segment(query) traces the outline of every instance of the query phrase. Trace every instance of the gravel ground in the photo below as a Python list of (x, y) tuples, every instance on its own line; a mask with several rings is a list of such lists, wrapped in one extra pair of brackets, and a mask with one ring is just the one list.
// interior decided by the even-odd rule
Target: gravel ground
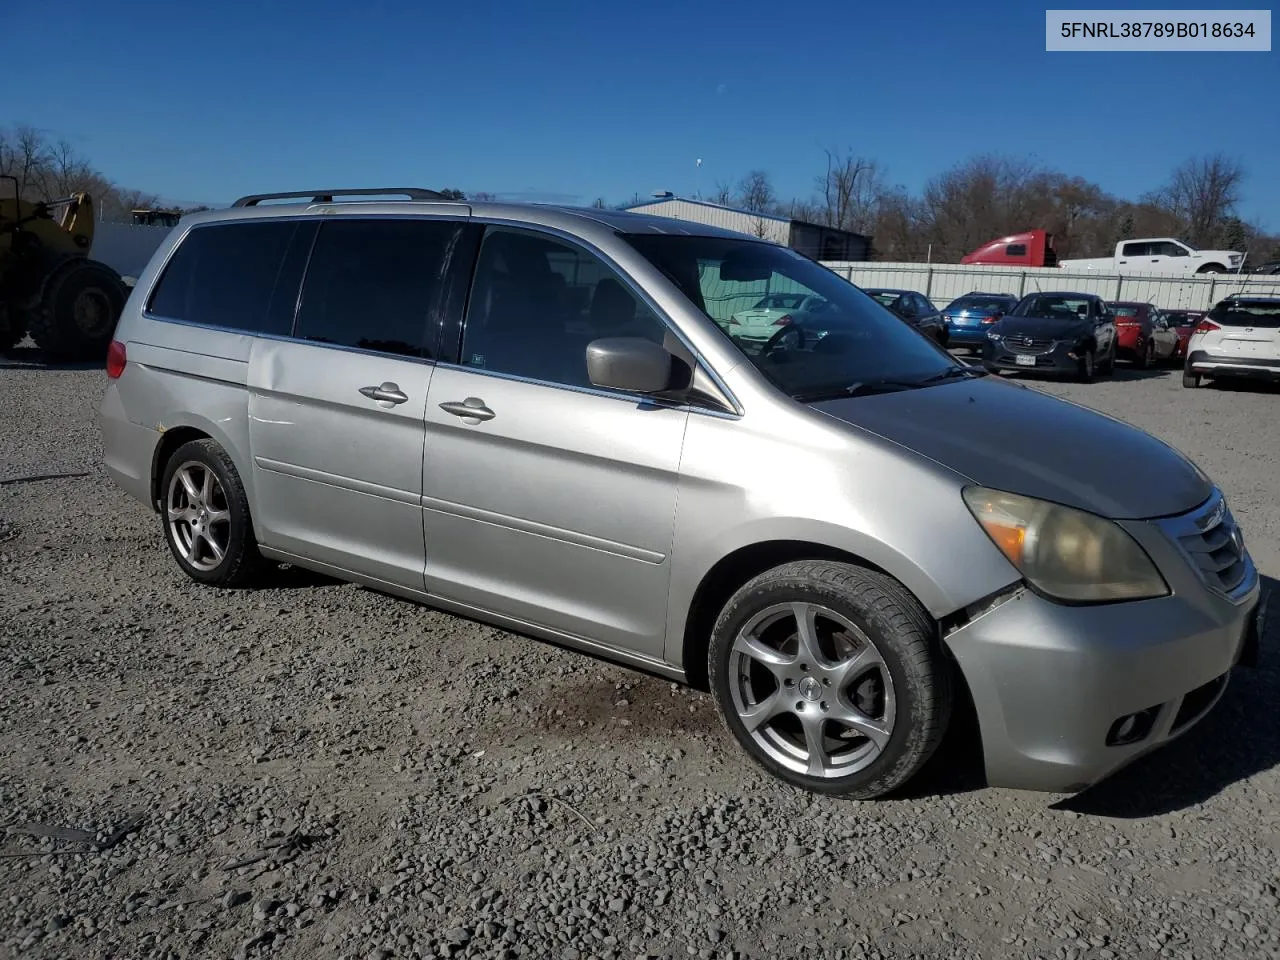
[[(1236, 678), (1220, 708), (1188, 736), (1085, 794), (1071, 798), (981, 788), (964, 724), (910, 796), (871, 804), (805, 796), (758, 773), (721, 728), (709, 697), (486, 627), (302, 572), (283, 570), (268, 589), (220, 593), (186, 581), (168, 555), (155, 518), (105, 480), (93, 414), (105, 383), (100, 370), (44, 370), (15, 361), (0, 372), (0, 827), (0, 957), (649, 957), (1280, 958), (1280, 861), (1276, 633), (1264, 638), (1264, 667)], [(1182, 389), (1176, 373), (1120, 371), (1114, 382), (1042, 387), (1139, 424), (1194, 456), (1225, 488), (1264, 574), (1280, 578), (1280, 391)]]

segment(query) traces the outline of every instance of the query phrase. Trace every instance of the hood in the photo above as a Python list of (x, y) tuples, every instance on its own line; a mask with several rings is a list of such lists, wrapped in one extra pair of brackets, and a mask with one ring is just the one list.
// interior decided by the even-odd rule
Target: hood
[(1063, 340), (1081, 337), (1092, 331), (1092, 322), (1087, 320), (1074, 322), (1031, 317), (1006, 315), (989, 328), (1003, 336), (1024, 335), (1039, 339), (1054, 339)]
[(1139, 519), (1183, 513), (1202, 503), (1212, 492), (1211, 482), (1190, 460), (1152, 435), (1120, 421), (1039, 391), (989, 377), (891, 393), (813, 403), (815, 409), (890, 440), (961, 474), (977, 484), (1068, 505), (1114, 519)]

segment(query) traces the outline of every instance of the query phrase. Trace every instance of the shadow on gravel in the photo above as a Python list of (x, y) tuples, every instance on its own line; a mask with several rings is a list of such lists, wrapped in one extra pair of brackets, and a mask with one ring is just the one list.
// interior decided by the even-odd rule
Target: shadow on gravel
[(1144, 369), (1120, 361), (1109, 379), (1117, 381), (1137, 381), (1167, 378), (1174, 375), (1182, 376), (1180, 367), (1164, 366), (1155, 366)]
[(1092, 788), (1053, 805), (1053, 809), (1068, 810), (1084, 814), (1123, 819), (1146, 818), (1192, 807), (1209, 799), (1235, 783), (1280, 765), (1280, 727), (1270, 721), (1280, 698), (1280, 618), (1275, 612), (1280, 600), (1280, 583), (1270, 577), (1262, 576), (1263, 589), (1272, 599), (1260, 646), (1258, 667), (1237, 667), (1222, 699), (1206, 718), (1187, 733)]
[(1274, 382), (1241, 378), (1225, 378), (1218, 380), (1210, 381), (1200, 388), (1225, 392), (1271, 394), (1280, 394), (1280, 382)]
[(343, 581), (325, 574), (305, 568), (286, 564), (271, 568), (269, 574), (254, 588), (259, 590), (288, 589), (302, 589), (345, 585)]
[(72, 371), (105, 370), (105, 360), (78, 362), (46, 362), (42, 351), (37, 347), (28, 345), (16, 347), (0, 355), (0, 369), (33, 369), (56, 371)]

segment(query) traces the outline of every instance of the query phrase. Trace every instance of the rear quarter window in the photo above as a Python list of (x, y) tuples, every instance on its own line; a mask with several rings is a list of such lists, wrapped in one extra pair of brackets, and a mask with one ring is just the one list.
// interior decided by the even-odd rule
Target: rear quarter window
[(178, 245), (151, 293), (146, 310), (155, 317), (246, 332), (287, 336), (291, 331), (299, 288), (315, 224), (297, 221), (271, 220), (222, 223), (194, 227)]

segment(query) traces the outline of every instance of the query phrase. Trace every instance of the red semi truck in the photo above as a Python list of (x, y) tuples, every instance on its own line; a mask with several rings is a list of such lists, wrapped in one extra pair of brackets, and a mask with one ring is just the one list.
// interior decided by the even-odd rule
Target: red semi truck
[(995, 239), (962, 257), (961, 264), (977, 264), (1034, 267), (1051, 267), (1059, 265), (1053, 242), (1053, 234), (1039, 229)]

